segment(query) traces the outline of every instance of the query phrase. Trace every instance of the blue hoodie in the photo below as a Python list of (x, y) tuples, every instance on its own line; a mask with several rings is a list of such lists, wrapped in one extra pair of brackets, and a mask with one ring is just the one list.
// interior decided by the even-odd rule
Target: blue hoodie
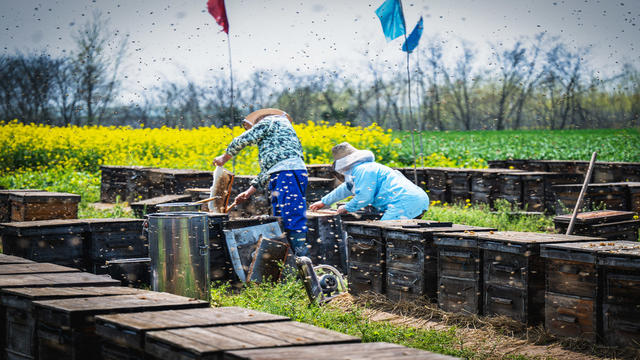
[(372, 205), (384, 214), (381, 220), (409, 219), (417, 217), (429, 207), (429, 198), (426, 192), (411, 182), (398, 171), (374, 162), (366, 162), (354, 165), (350, 172), (354, 182), (346, 181), (320, 200), (328, 206), (349, 196), (355, 196), (345, 206), (347, 211), (354, 212), (368, 205)]

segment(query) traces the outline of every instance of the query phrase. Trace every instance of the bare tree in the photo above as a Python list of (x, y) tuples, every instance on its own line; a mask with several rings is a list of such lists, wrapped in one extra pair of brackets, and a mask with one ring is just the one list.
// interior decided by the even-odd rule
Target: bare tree
[(458, 123), (462, 125), (465, 130), (472, 130), (473, 110), (472, 104), (473, 100), (472, 90), (478, 85), (478, 79), (474, 77), (472, 66), (472, 62), (474, 57), (474, 53), (470, 47), (463, 41), (462, 46), (463, 53), (456, 63), (453, 76), (449, 74), (444, 66), (443, 71), (448, 93), (452, 101), (448, 104), (448, 108), (454, 119)]

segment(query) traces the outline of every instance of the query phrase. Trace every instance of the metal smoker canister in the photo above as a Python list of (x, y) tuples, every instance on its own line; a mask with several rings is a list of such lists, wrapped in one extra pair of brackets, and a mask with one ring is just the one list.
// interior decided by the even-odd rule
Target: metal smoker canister
[(151, 284), (154, 291), (165, 292), (209, 301), (210, 294), (209, 283), (210, 260), (209, 251), (209, 231), (207, 214), (202, 212), (172, 212), (170, 213), (158, 213), (148, 215), (149, 256), (151, 260)]

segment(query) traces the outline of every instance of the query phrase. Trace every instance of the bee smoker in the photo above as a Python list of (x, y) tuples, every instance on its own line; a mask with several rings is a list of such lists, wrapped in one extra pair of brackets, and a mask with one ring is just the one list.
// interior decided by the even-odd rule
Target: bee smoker
[(336, 296), (345, 291), (346, 287), (342, 276), (338, 270), (329, 265), (319, 265), (314, 267), (310, 259), (304, 256), (296, 258), (296, 263), (298, 270), (300, 276), (303, 280), (307, 294), (311, 302), (320, 304), (328, 302)]

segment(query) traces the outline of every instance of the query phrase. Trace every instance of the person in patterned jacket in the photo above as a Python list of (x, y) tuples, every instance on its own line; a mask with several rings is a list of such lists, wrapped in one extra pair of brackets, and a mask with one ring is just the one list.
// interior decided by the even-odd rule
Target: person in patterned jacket
[(229, 160), (247, 146), (257, 144), (259, 152), (259, 161), (261, 172), (251, 183), (250, 188), (238, 195), (235, 200), (238, 204), (246, 201), (258, 190), (268, 188), (271, 193), (271, 203), (274, 216), (281, 216), (286, 234), (296, 256), (308, 256), (308, 250), (306, 242), (306, 202), (305, 195), (308, 182), (308, 177), (303, 157), (302, 146), (292, 125), (292, 118), (282, 110), (269, 108), (252, 112), (243, 121), (243, 125), (247, 131), (232, 140), (228, 146), (225, 153), (215, 158), (214, 164), (221, 167)]

